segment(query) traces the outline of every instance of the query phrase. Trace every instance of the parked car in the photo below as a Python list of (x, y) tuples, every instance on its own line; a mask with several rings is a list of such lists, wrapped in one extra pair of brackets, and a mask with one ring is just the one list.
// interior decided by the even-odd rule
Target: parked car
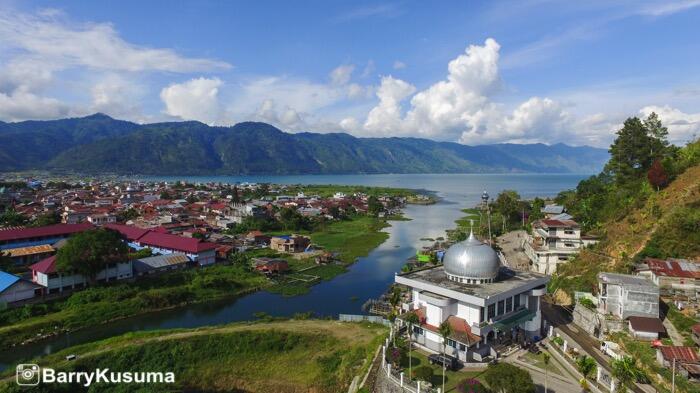
[(447, 355), (436, 354), (432, 354), (428, 356), (429, 364), (437, 364), (444, 367), (448, 370), (454, 371), (458, 369), (460, 365), (458, 360), (454, 357)]

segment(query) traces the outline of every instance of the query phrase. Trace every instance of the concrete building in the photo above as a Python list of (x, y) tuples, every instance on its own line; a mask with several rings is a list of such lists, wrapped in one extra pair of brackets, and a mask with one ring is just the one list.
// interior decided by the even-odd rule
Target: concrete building
[[(76, 273), (64, 272), (57, 270), (56, 265), (56, 256), (52, 256), (30, 266), (32, 273), (32, 281), (42, 287), (42, 292), (45, 294), (59, 293), (67, 290), (80, 289), (85, 287), (88, 283), (88, 278)], [(128, 279), (133, 277), (133, 266), (131, 260), (114, 264), (101, 271), (96, 275), (95, 280), (100, 283), (110, 281)]]
[(309, 246), (311, 241), (309, 237), (297, 235), (292, 235), (290, 236), (275, 236), (271, 238), (270, 243), (270, 248), (276, 251), (286, 253), (296, 253), (303, 252)]
[(599, 273), (598, 277), (599, 281), (598, 296), (598, 311), (604, 315), (611, 315), (621, 320), (625, 320), (632, 316), (652, 318), (659, 318), (659, 288), (651, 281), (643, 277), (613, 273)]
[(523, 242), (522, 246), (525, 253), (531, 261), (531, 270), (543, 274), (552, 274), (556, 272), (557, 266), (561, 263), (567, 262), (570, 258), (579, 252), (581, 248), (597, 243), (597, 238), (582, 235), (579, 224), (572, 220), (565, 220), (545, 219), (536, 221), (532, 225), (532, 234), (527, 236)]
[(438, 332), (439, 326), (446, 321), (452, 326), (453, 334), (447, 338), (447, 352), (465, 362), (481, 362), (498, 356), (498, 352), (510, 343), (541, 336), (541, 320), (540, 297), (546, 293), (547, 276), (531, 272), (516, 272), (501, 266), (498, 257), (492, 248), (476, 239), (472, 233), (467, 240), (454, 245), (445, 252), (444, 265), (397, 275), (394, 282), (410, 288), (411, 300), (404, 308), (417, 313), (421, 326), (415, 326), (413, 332), (416, 344), (441, 352), (443, 339)]

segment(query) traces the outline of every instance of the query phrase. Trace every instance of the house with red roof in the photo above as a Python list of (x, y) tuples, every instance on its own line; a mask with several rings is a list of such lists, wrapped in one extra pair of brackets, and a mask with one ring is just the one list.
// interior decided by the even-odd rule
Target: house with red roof
[(24, 228), (13, 228), (0, 230), (0, 250), (5, 250), (15, 248), (44, 245), (50, 245), (77, 233), (95, 228), (89, 223), (82, 223), (80, 224), (58, 224), (40, 227)]
[[(50, 294), (59, 293), (70, 290), (81, 289), (85, 287), (89, 282), (88, 278), (73, 272), (63, 272), (56, 268), (56, 255), (44, 259), (30, 266), (32, 277), (32, 282), (41, 286), (43, 294)], [(118, 280), (129, 279), (133, 277), (133, 268), (132, 261), (126, 260), (109, 266), (97, 274), (95, 278), (98, 283)]]
[(193, 261), (202, 266), (215, 263), (216, 257), (216, 252), (217, 244), (204, 241), (197, 238), (190, 238), (152, 230), (144, 229), (128, 225), (112, 224), (104, 227), (120, 232), (125, 238), (129, 246), (134, 249), (139, 250), (145, 248), (151, 248), (153, 252), (161, 254), (180, 253), (184, 253)]
[(670, 259), (666, 260), (651, 258), (646, 258), (642, 264), (643, 268), (639, 273), (651, 279), (659, 288), (662, 295), (680, 295), (694, 297), (700, 296), (700, 263), (682, 259)]
[(597, 243), (598, 239), (594, 237), (583, 235), (579, 224), (573, 220), (567, 219), (545, 219), (536, 221), (532, 225), (532, 234), (527, 236), (522, 245), (526, 254), (532, 262), (531, 270), (544, 274), (555, 274), (558, 265), (567, 261), (576, 254), (584, 247)]
[(657, 361), (661, 366), (669, 369), (673, 368), (675, 363), (675, 369), (679, 371), (683, 369), (683, 365), (687, 364), (696, 365), (700, 362), (696, 348), (685, 346), (661, 346), (657, 348)]

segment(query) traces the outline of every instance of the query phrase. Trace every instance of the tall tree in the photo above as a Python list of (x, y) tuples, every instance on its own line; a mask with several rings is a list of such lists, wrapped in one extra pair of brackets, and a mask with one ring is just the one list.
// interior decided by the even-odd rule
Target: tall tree
[[(449, 320), (444, 320), (440, 325), (438, 329), (439, 334), (442, 338), (442, 342), (443, 356), (447, 355), (446, 354), (446, 348), (448, 337), (453, 334), (452, 327), (448, 321)], [(446, 364), (443, 360), (442, 375), (442, 390), (444, 393)]]
[(368, 213), (371, 215), (376, 217), (383, 210), (383, 206), (375, 196), (370, 196), (368, 199)]
[(618, 380), (619, 384), (617, 391), (620, 392), (626, 392), (629, 385), (634, 382), (639, 372), (634, 358), (626, 356), (621, 359), (612, 361), (611, 364), (613, 377)]
[(657, 191), (668, 183), (669, 179), (667, 174), (663, 166), (658, 158), (654, 160), (652, 165), (647, 173), (647, 177), (649, 181), (649, 183), (657, 189)]
[(420, 323), (419, 317), (417, 315), (414, 311), (409, 311), (406, 315), (404, 319), (407, 325), (407, 333), (409, 354), (409, 376), (412, 375), (412, 360), (411, 355), (412, 345), (413, 327)]
[(665, 154), (669, 146), (667, 139), (668, 135), (668, 129), (664, 126), (656, 113), (652, 111), (648, 116), (643, 122), (643, 123), (647, 130), (648, 134), (652, 139), (651, 148), (651, 157), (657, 158)]
[(123, 241), (118, 232), (105, 229), (97, 229), (79, 233), (69, 238), (65, 246), (59, 249), (56, 259), (56, 263), (58, 271), (71, 272), (75, 272), (84, 276), (92, 283), (95, 279), (97, 274), (111, 264), (128, 260), (128, 246)]
[(652, 153), (654, 143), (642, 121), (638, 117), (627, 118), (623, 126), (617, 133), (617, 136), (609, 150), (611, 157), (609, 161), (606, 165), (606, 170), (613, 173), (616, 181), (623, 184), (635, 179), (639, 178), (648, 170), (652, 163), (654, 157)]

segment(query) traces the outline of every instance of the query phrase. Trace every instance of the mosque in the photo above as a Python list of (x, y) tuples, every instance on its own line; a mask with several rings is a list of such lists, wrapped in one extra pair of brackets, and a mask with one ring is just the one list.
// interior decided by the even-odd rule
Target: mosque
[(501, 265), (499, 258), (492, 247), (478, 240), (472, 231), (467, 239), (453, 245), (445, 252), (442, 265), (395, 275), (395, 282), (410, 288), (411, 300), (403, 307), (407, 312), (414, 311), (418, 316), (420, 324), (413, 327), (413, 340), (417, 344), (438, 352), (442, 352), (442, 340), (438, 328), (445, 320), (452, 326), (452, 334), (447, 337), (446, 352), (464, 362), (480, 362), (497, 357), (499, 352), (509, 344), (542, 337), (542, 321), (539, 298), (546, 293), (546, 285), (549, 280), (548, 276), (532, 272), (515, 271)]

